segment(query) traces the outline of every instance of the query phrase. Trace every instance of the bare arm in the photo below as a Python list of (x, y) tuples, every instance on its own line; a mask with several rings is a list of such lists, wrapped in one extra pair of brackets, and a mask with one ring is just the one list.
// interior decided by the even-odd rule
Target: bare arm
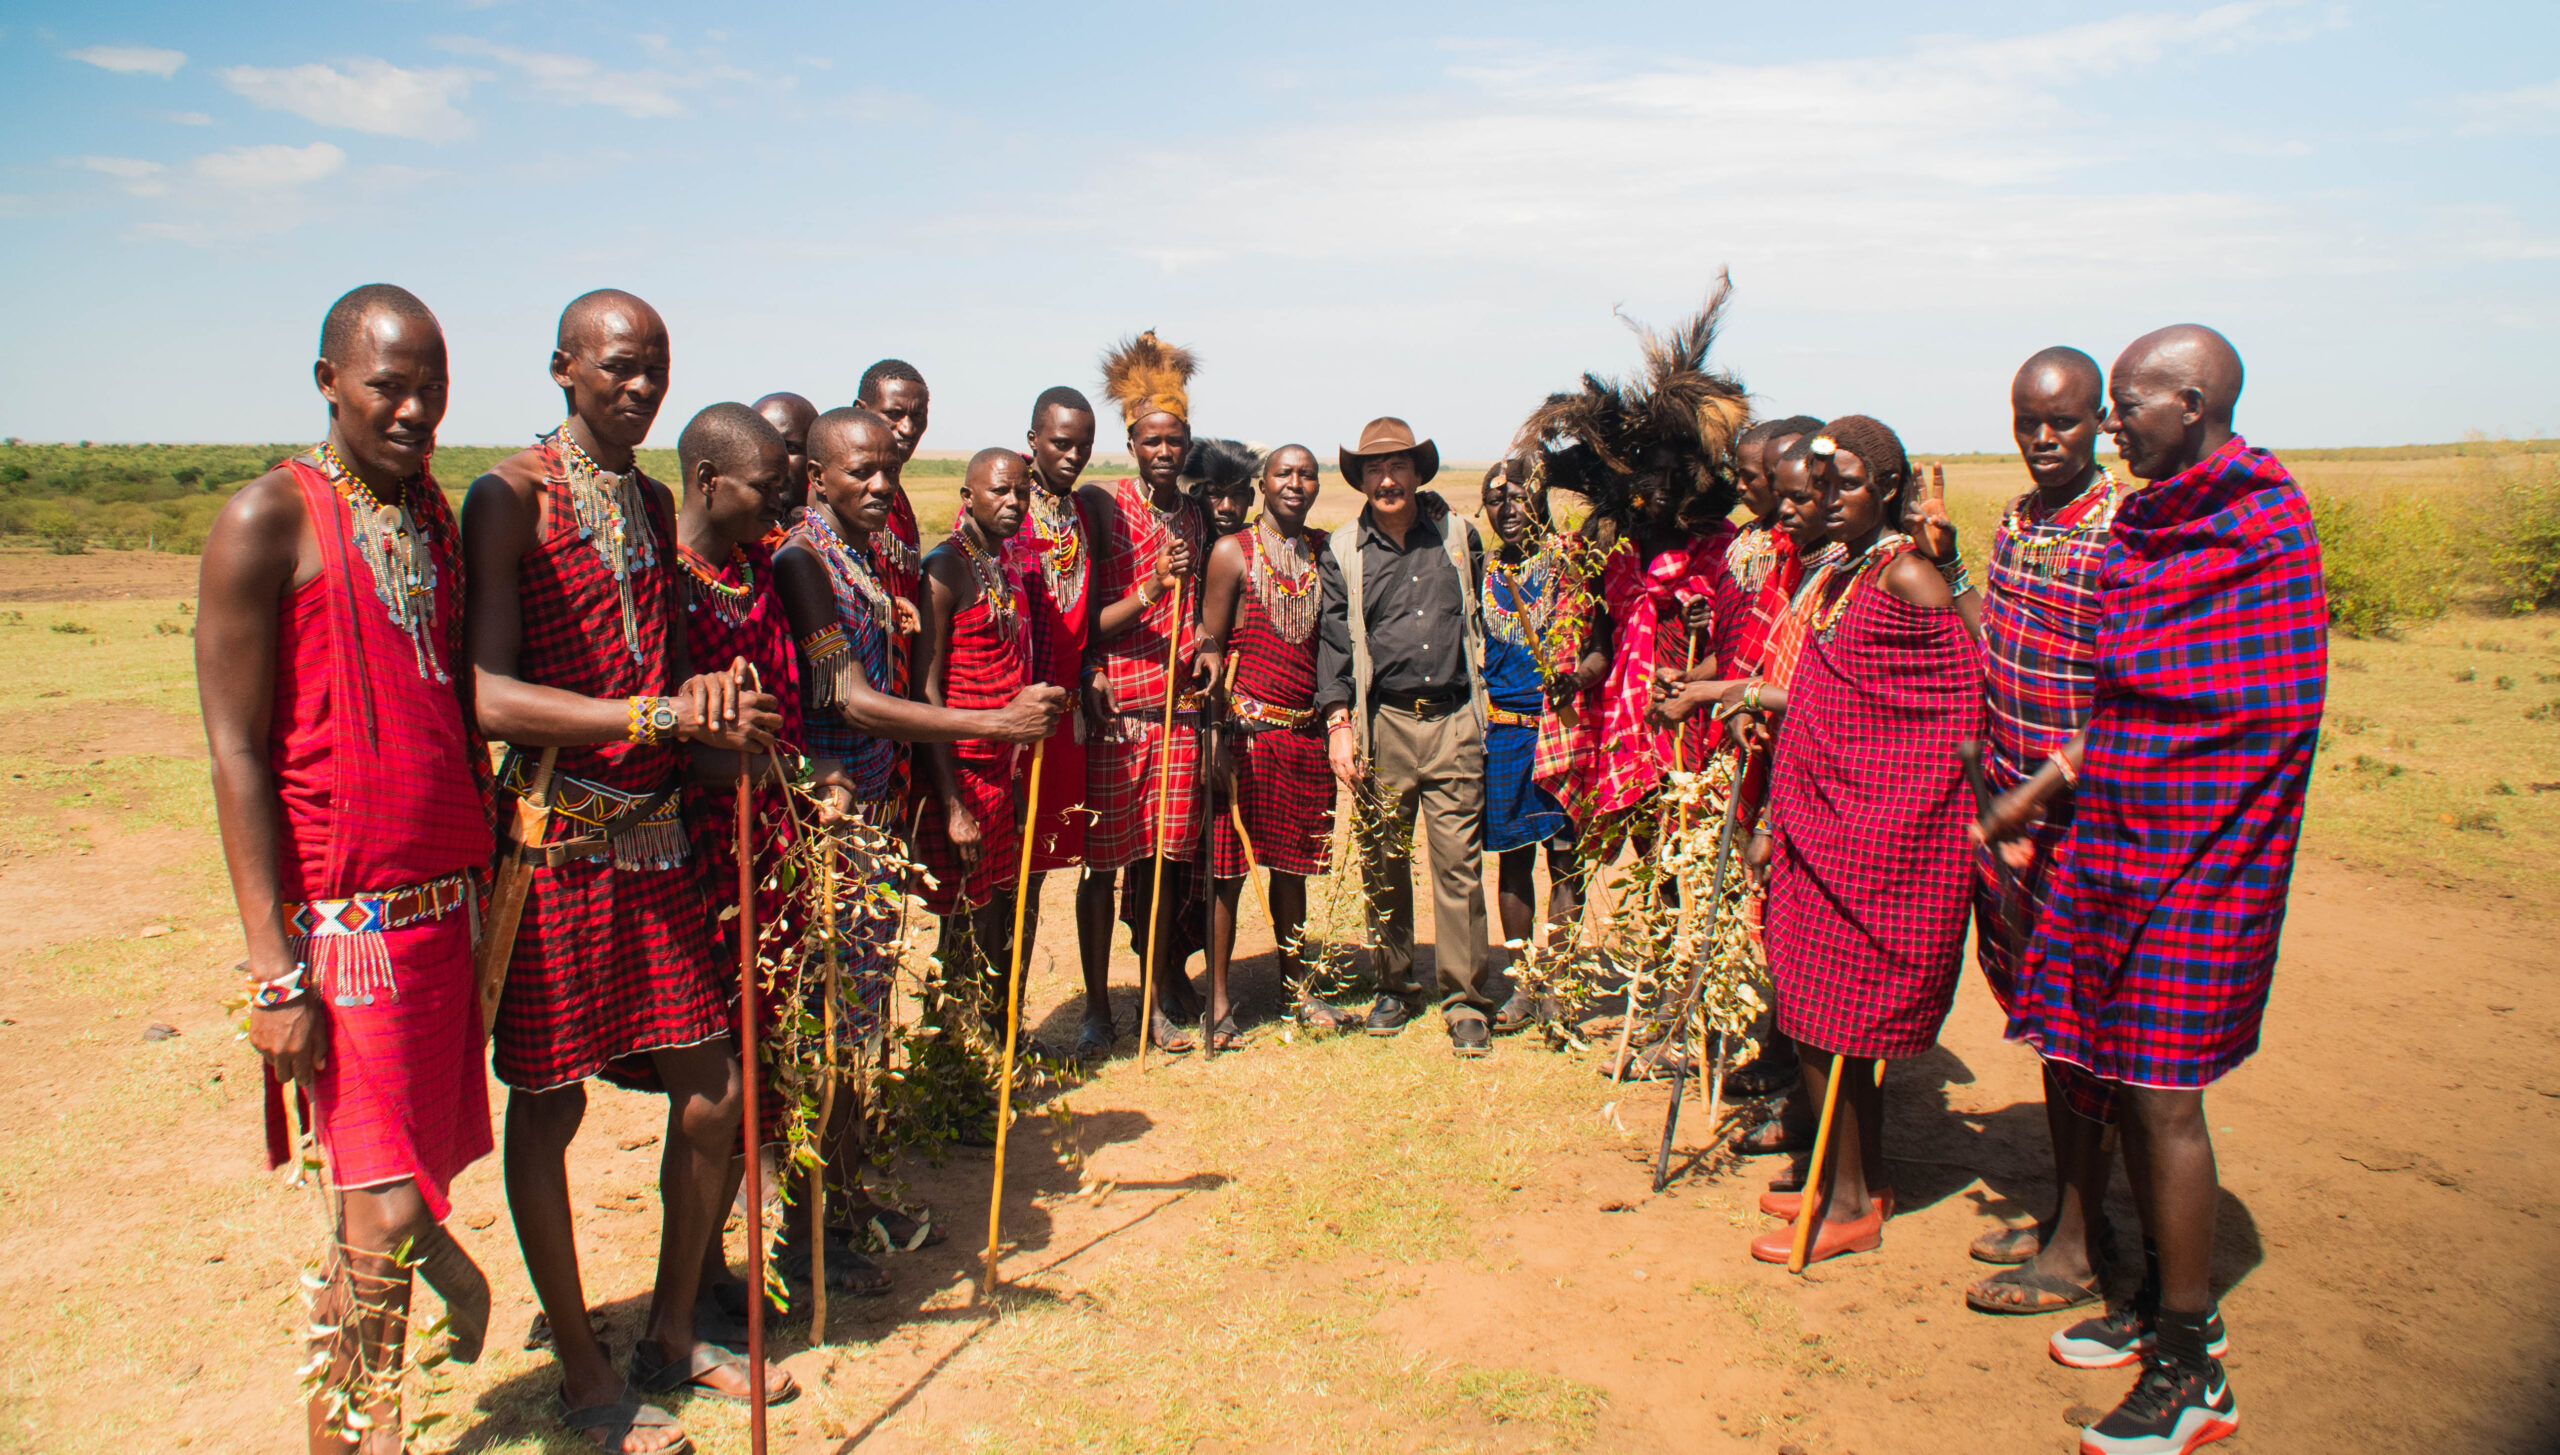
[[(283, 837), (283, 809), (268, 761), (282, 602), (289, 590), (318, 576), (319, 547), (291, 474), (279, 470), (261, 478), (236, 494), (215, 519), (201, 560), (199, 619), (194, 648), (220, 836), (242, 923), (251, 975), (262, 982), (290, 974), (295, 967), (280, 906), (278, 863)], [(286, 1006), (251, 1011), (249, 1039), (282, 1081), (308, 1081), (327, 1061), (329, 1025), (315, 995), (306, 993)]]
[[(1004, 708), (988, 710), (954, 709), (881, 693), (870, 687), (867, 676), (856, 666), (843, 677), (836, 711), (843, 721), (859, 732), (895, 742), (930, 743), (971, 740), (1023, 743), (1045, 739), (1068, 699), (1066, 690), (1039, 684), (1026, 687)], [(796, 641), (838, 623), (838, 603), (824, 565), (805, 548), (794, 545), (776, 553), (773, 575)], [(804, 674), (813, 669), (803, 656)]]
[[(924, 702), (936, 710), (947, 710), (948, 672), (953, 623), (958, 613), (976, 599), (980, 587), (955, 550), (936, 548), (923, 562), (920, 609), (921, 622), (916, 647), (916, 684)], [(936, 742), (925, 744), (920, 751), (943, 810), (946, 831), (955, 856), (965, 866), (974, 867), (983, 844), (979, 828), (960, 798), (955, 757), (946, 743)]]
[(1223, 680), (1226, 652), (1239, 611), (1245, 567), (1244, 550), (1238, 537), (1231, 536), (1218, 541), (1210, 550), (1203, 590), (1203, 614), (1198, 661), (1207, 681), (1215, 685)]

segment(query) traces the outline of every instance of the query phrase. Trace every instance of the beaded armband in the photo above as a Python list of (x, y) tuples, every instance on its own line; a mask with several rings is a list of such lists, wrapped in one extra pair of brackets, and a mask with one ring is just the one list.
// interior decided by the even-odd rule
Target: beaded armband
[(281, 1008), (301, 998), (306, 992), (304, 981), (307, 970), (307, 964), (297, 962), (292, 970), (273, 979), (254, 982), (249, 1003), (253, 1009), (266, 1010)]
[(850, 644), (841, 625), (831, 624), (797, 639), (801, 652), (813, 665), (825, 663), (850, 652)]
[(2049, 759), (2054, 765), (2068, 787), (2076, 789), (2077, 773), (2063, 753), (2057, 750), (2049, 755)]
[(1961, 596), (1974, 589), (1969, 570), (1962, 559), (1958, 558), (1951, 562), (1934, 562), (1953, 596)]

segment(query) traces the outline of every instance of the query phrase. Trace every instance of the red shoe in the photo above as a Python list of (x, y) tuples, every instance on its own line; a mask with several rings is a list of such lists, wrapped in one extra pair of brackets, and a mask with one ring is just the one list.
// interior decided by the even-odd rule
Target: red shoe
[[(1760, 1212), (1792, 1222), (1801, 1208), (1802, 1190), (1789, 1191), (1766, 1191), (1761, 1196), (1758, 1204)], [(1895, 1192), (1890, 1188), (1874, 1189), (1873, 1198), (1886, 1218), (1892, 1217), (1896, 1210)]]
[[(1818, 1226), (1806, 1259), (1808, 1265), (1847, 1253), (1872, 1251), (1880, 1247), (1884, 1219), (1883, 1206), (1879, 1201), (1864, 1218), (1849, 1222), (1822, 1221)], [(1795, 1229), (1790, 1225), (1773, 1229), (1752, 1240), (1750, 1254), (1759, 1261), (1784, 1265), (1791, 1260)]]

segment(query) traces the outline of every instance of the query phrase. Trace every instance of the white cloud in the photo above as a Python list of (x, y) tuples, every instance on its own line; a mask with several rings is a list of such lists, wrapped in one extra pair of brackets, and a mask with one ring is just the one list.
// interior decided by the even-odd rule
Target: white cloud
[(176, 124), (192, 126), (209, 126), (213, 124), (213, 119), (209, 114), (198, 111), (167, 112), (165, 119)]
[(344, 61), (342, 68), (316, 62), (287, 68), (230, 67), (218, 73), (227, 88), (262, 107), (287, 111), (319, 124), (417, 139), (438, 140), (470, 134), (471, 123), (454, 105), (468, 95), (472, 74), (459, 68), (408, 70), (371, 57)]
[(2542, 133), (2560, 129), (2560, 80), (2503, 91), (2460, 98), (2455, 105), (2466, 118), (2460, 129), (2464, 134), (2492, 134), (2518, 132)]
[(132, 195), (149, 197), (164, 195), (168, 190), (165, 182), (160, 179), (165, 169), (162, 164), (142, 159), (92, 155), (79, 158), (77, 164), (86, 170), (118, 179)]
[[(1144, 153), (1100, 179), (1077, 179), (1084, 199), (1182, 192), (1189, 201), (1132, 234), (1122, 214), (1071, 195), (1054, 199), (1056, 212), (1169, 271), (1235, 257), (1439, 268), (1462, 263), (1624, 277), (1630, 291), (1678, 294), (1703, 287), (1723, 261), (1748, 293), (1869, 306), (1947, 305), (2006, 295), (2039, 283), (2150, 280), (2183, 268), (2252, 276), (2369, 267), (2353, 238), (2329, 237), (2287, 207), (2252, 199), (2126, 190), (2103, 170), (2115, 141), (2084, 97), (2092, 76), (2141, 71), (2191, 51), (2267, 43), (2275, 34), (2262, 7), (2230, 6), (2194, 13), (2139, 14), (1995, 41), (1932, 37), (1899, 54), (1736, 65), (1653, 55), (1631, 68), (1548, 50), (1467, 47), (1448, 72), (1461, 94), (1420, 103), (1317, 100), (1303, 122)], [(1318, 226), (1271, 228), (1266, 206), (1273, 197), (1323, 198)]]
[(615, 71), (590, 58), (565, 54), (532, 52), (471, 37), (445, 37), (436, 43), (451, 52), (488, 58), (512, 68), (529, 79), (538, 93), (563, 104), (600, 106), (637, 118), (677, 117), (685, 114), (685, 106), (671, 93), (682, 83), (677, 77), (655, 70)]
[(323, 142), (297, 148), (283, 145), (245, 146), (200, 156), (192, 163), (195, 173), (217, 185), (240, 191), (269, 191), (289, 189), (321, 179), (341, 169), (347, 155), (336, 146)]
[(188, 60), (184, 52), (169, 49), (134, 46), (102, 45), (69, 52), (69, 58), (114, 72), (130, 74), (150, 74), (170, 78)]

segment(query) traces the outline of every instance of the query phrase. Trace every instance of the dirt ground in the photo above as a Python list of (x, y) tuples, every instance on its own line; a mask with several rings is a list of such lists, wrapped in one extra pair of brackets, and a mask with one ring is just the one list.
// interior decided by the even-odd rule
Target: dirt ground
[[(1879, 1252), (1819, 1265), (1806, 1278), (1750, 1261), (1769, 1163), (1692, 1168), (1660, 1197), (1646, 1191), (1664, 1091), (1611, 1089), (1586, 1059), (1519, 1041), (1457, 1064), (1429, 1024), (1389, 1042), (1288, 1037), (1265, 933), (1248, 909), (1243, 967), (1255, 1042), (1225, 1059), (1156, 1060), (1144, 1075), (1126, 1055), (1069, 1095), (1087, 1183), (1051, 1151), (1043, 1121), (1019, 1125), (1005, 1211), (1007, 1289), (992, 1310), (971, 1299), (988, 1157), (959, 1150), (913, 1192), (941, 1211), (949, 1243), (890, 1259), (891, 1297), (837, 1300), (826, 1348), (786, 1320), (775, 1346), (809, 1391), (774, 1415), (775, 1449), (786, 1450), (2068, 1450), (2129, 1381), (2054, 1366), (2042, 1353), (2053, 1319), (1992, 1319), (1967, 1312), (1961, 1288), (1983, 1271), (1963, 1254), (1990, 1220), (2040, 1211), (2050, 1194), (2034, 1067), (1969, 974), (1939, 1050), (1887, 1074), (1888, 1136), (1903, 1210)], [(288, 1448), (300, 1307), (292, 1278), (313, 1244), (310, 1207), (260, 1164), (254, 1065), (216, 1001), (230, 990), (237, 935), (206, 808), (183, 640), (153, 627), (171, 594), (158, 558), (82, 591), (84, 636), (0, 623), (0, 648), (27, 669), (0, 691), (0, 1449), (261, 1451)], [(2262, 1052), (2208, 1099), (2225, 1187), (2217, 1259), (2242, 1422), (2230, 1449), (2542, 1451), (2560, 1410), (2560, 1035), (2553, 924), (2540, 905), (2378, 875), (2325, 857), (2305, 859)], [(550, 1365), (519, 1347), (533, 1310), (492, 1158), (456, 1185), (456, 1225), (499, 1289), (490, 1356), (425, 1399), (446, 1418), (421, 1449), (571, 1451), (545, 1416)], [(600, 1090), (572, 1161), (588, 1285), (617, 1351), (641, 1320), (654, 1241), (661, 1104)], [(1052, 882), (1032, 1024), (1070, 1036), (1067, 882)], [(699, 1399), (679, 1411), (711, 1452), (746, 1449), (744, 1413)], [(6, 563), (0, 591), (74, 591)], [(1137, 971), (1124, 943), (1114, 979), (1125, 1024)], [(2135, 1218), (2120, 1181), (2110, 1210), (2129, 1258)], [(1703, 1143), (1699, 1109), (1684, 1120), (1684, 1154)]]

